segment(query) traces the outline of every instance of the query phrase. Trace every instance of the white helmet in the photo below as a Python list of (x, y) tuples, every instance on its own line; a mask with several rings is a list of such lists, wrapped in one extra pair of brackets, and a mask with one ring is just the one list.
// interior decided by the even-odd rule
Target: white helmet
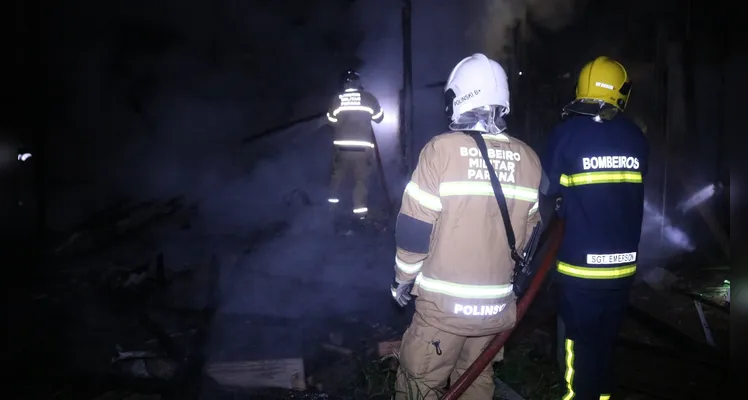
[(456, 65), (450, 75), (444, 89), (447, 114), (453, 122), (462, 114), (471, 110), (487, 106), (501, 106), (500, 116), (508, 114), (510, 110), (508, 79), (504, 70), (500, 64), (480, 53), (476, 53), (469, 57), (465, 58)]

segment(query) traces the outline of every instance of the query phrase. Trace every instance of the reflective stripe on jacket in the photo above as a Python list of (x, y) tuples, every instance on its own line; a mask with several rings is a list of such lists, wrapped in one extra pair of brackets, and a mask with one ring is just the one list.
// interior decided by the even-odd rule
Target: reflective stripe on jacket
[(369, 92), (356, 89), (348, 89), (335, 97), (327, 113), (327, 119), (335, 128), (334, 146), (344, 148), (374, 148), (374, 143), (372, 136), (371, 122), (380, 123), (384, 117), (383, 111), (377, 99)]
[(562, 197), (561, 215), (565, 220), (565, 233), (558, 255), (557, 270), (561, 283), (599, 288), (625, 288), (632, 282), (637, 268), (639, 243), (643, 216), (644, 194), (643, 180), (648, 168), (649, 146), (645, 137), (637, 125), (620, 115), (609, 121), (596, 122), (587, 116), (576, 116), (565, 121), (552, 132), (548, 148), (543, 160), (545, 175), (548, 182), (546, 194), (554, 198)]
[[(515, 299), (511, 284), (514, 262), (511, 258), (502, 219), (485, 164), (472, 138), (461, 132), (450, 132), (434, 137), (423, 149), (412, 177), (405, 189), (396, 228), (397, 253), (395, 259), (396, 278), (401, 281), (415, 280), (413, 292), (417, 297), (416, 308), (426, 322), (438, 328), (458, 335), (475, 336), (492, 334), (511, 328), (516, 320)], [(512, 224), (520, 249), (531, 232), (528, 227), (540, 220), (537, 205), (541, 170), (539, 159), (534, 151), (522, 141), (503, 134), (493, 135), (484, 134), (492, 163), (506, 197)]]

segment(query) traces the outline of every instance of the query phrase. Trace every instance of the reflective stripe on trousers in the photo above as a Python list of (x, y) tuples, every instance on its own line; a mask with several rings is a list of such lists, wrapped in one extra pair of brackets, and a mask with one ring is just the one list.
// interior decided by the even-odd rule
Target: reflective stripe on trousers
[(558, 261), (557, 266), (558, 271), (563, 274), (579, 278), (588, 279), (613, 279), (629, 277), (635, 274), (637, 265), (632, 264), (614, 267), (581, 267)]
[(567, 390), (566, 394), (561, 400), (570, 400), (574, 399), (575, 393), (573, 389), (574, 373), (574, 341), (570, 339), (566, 339), (564, 347), (565, 349), (565, 364), (564, 379), (566, 383)]
[(330, 179), (328, 201), (332, 204), (337, 204), (341, 201), (340, 194), (340, 187), (346, 178), (348, 174), (353, 174), (354, 181), (354, 185), (352, 189), (353, 201), (352, 213), (360, 216), (368, 211), (368, 190), (367, 186), (371, 168), (371, 152), (363, 149), (353, 150), (345, 150), (337, 149), (333, 158), (332, 173)]
[[(361, 216), (365, 215), (368, 211), (368, 207), (357, 207), (359, 208), (355, 208), (351, 211), (356, 215)], [(328, 198), (328, 203), (333, 204), (338, 204), (340, 200), (337, 198)]]
[(336, 146), (342, 147), (361, 148), (373, 148), (375, 147), (373, 143), (367, 141), (353, 140), (337, 140), (332, 143)]
[[(567, 391), (562, 400), (574, 400), (576, 395), (573, 389), (574, 375), (575, 374), (574, 367), (574, 341), (570, 339), (565, 339), (565, 363), (564, 380), (566, 384)], [(601, 394), (598, 400), (610, 400), (611, 396), (610, 394)]]
[(586, 400), (609, 399), (614, 386), (614, 360), (616, 339), (625, 318), (629, 302), (629, 290), (613, 289), (592, 289), (563, 285), (559, 287), (558, 309), (559, 325), (558, 323), (559, 347), (564, 350), (561, 361), (566, 390), (563, 400)]

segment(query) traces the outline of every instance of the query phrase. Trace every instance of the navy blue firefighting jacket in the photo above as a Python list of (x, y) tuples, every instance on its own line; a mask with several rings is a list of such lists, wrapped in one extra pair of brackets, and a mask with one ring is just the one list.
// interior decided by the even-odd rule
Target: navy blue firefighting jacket
[(558, 215), (565, 220), (565, 229), (557, 263), (558, 278), (562, 284), (596, 288), (627, 288), (633, 280), (636, 270), (643, 215), (644, 195), (643, 179), (648, 169), (649, 144), (639, 126), (620, 114), (611, 120), (595, 121), (590, 116), (573, 116), (556, 127), (549, 139), (547, 151), (541, 161), (544, 172), (544, 184), (540, 191), (552, 198), (562, 198)]

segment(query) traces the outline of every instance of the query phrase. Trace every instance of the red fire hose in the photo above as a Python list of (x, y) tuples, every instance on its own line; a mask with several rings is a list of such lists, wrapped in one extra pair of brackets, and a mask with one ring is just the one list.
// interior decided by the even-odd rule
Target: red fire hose
[[(547, 274), (554, 263), (557, 251), (561, 242), (562, 230), (563, 222), (557, 219), (550, 228), (549, 247), (544, 256), (537, 272), (524, 296), (520, 300), (517, 306), (517, 322), (514, 327), (518, 325), (536, 296)], [(441, 400), (455, 400), (459, 398), (478, 376), (492, 361), (508, 339), (513, 331), (513, 329), (499, 333), (495, 336), (484, 351), (450, 388)]]

